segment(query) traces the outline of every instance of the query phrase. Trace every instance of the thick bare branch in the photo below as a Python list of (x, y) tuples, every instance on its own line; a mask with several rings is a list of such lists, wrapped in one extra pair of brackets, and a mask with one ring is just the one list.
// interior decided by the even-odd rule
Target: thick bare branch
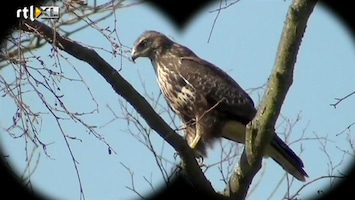
[(256, 116), (248, 128), (246, 136), (246, 141), (244, 150), (239, 164), (231, 178), (227, 190), (231, 195), (233, 199), (244, 199), (255, 174), (260, 170), (263, 152), (266, 146), (271, 140), (274, 129), (275, 123), (278, 117), (284, 100), (289, 88), (293, 81), (293, 71), (297, 55), (306, 27), (307, 21), (317, 2), (317, 0), (294, 0), (289, 9), (278, 50), (274, 67), (268, 83), (267, 89), (260, 105)]
[(34, 34), (42, 37), (54, 46), (66, 52), (74, 57), (91, 65), (112, 87), (116, 93), (120, 95), (130, 103), (145, 120), (149, 126), (153, 129), (178, 152), (184, 162), (187, 175), (190, 177), (190, 180), (197, 188), (205, 191), (211, 193), (211, 195), (217, 195), (214, 191), (210, 183), (206, 178), (198, 165), (193, 152), (184, 139), (170, 128), (168, 124), (158, 115), (150, 105), (117, 71), (93, 50), (83, 46), (76, 42), (62, 36), (46, 25), (37, 21), (26, 21), (21, 22), (21, 30), (34, 33)]

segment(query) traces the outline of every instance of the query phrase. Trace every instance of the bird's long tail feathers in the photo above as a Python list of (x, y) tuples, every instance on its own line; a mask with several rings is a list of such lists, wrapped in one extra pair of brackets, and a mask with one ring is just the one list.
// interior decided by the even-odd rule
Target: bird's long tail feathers
[[(265, 150), (264, 154), (266, 157), (270, 157), (280, 165), (283, 169), (296, 178), (301, 181), (305, 181), (305, 178), (309, 176), (307, 174), (303, 168), (304, 166), (302, 160), (294, 153), (292, 149), (291, 149), (278, 137), (276, 133), (275, 133), (269, 147), (268, 146)], [(230, 121), (226, 123), (222, 131), (224, 138), (237, 142), (241, 143), (245, 143), (245, 125), (241, 123), (234, 121)]]
[(265, 154), (270, 157), (275, 161), (281, 166), (283, 167), (285, 171), (286, 171), (297, 179), (301, 181), (305, 181), (305, 178), (308, 177), (307, 173), (305, 172), (303, 168), (304, 166), (302, 160), (294, 153), (292, 149), (290, 149), (275, 133), (273, 140), (272, 140), (270, 145), (266, 150)]

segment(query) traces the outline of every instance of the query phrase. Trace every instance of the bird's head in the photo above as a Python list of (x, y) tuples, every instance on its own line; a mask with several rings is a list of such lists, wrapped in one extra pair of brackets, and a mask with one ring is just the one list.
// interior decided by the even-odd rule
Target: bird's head
[(133, 62), (139, 57), (147, 57), (151, 59), (153, 58), (154, 54), (165, 46), (165, 47), (173, 42), (163, 34), (159, 32), (155, 31), (145, 31), (142, 35), (138, 37), (133, 46), (131, 54), (131, 58)]

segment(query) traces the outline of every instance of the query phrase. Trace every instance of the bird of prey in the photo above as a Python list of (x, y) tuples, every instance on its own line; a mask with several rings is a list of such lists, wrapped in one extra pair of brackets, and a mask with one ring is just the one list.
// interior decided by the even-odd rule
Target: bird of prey
[[(253, 101), (247, 93), (242, 89), (238, 83), (225, 72), (213, 64), (197, 56), (193, 51), (186, 47), (173, 41), (163, 34), (156, 31), (150, 30), (143, 33), (137, 39), (134, 44), (131, 55), (133, 62), (139, 57), (146, 57), (150, 59), (156, 74), (158, 83), (162, 92), (171, 108), (180, 118), (183, 124), (185, 138), (190, 147), (196, 151), (200, 156), (206, 156), (206, 147), (211, 146), (214, 140), (222, 137), (240, 143), (245, 143), (246, 125), (254, 118), (256, 111)], [(304, 170), (302, 161), (275, 133), (271, 142), (266, 148), (264, 156), (272, 158), (289, 173), (299, 180), (303, 182), (308, 175)]]

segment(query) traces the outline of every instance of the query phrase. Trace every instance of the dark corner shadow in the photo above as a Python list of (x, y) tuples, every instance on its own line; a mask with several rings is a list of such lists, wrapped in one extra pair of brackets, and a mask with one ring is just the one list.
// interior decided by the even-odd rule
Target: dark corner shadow
[[(19, 177), (11, 169), (11, 167), (7, 161), (7, 157), (2, 151), (1, 145), (0, 147), (0, 196), (4, 199), (30, 199), (28, 200), (37, 199), (43, 199), (39, 195), (35, 195), (28, 189), (26, 189), (26, 185), (20, 184)], [(36, 4), (34, 5), (38, 5), (46, 1), (22, 0), (13, 0), (6, 2), (6, 8), (3, 8), (0, 14), (0, 18), (2, 19), (2, 23), (0, 35), (1, 39), (0, 40), (0, 44), (2, 45), (6, 37), (11, 33), (13, 28), (17, 25), (19, 21), (16, 17), (16, 10), (25, 6)], [(1, 104), (0, 106), (0, 115), (7, 115), (1, 112)], [(0, 134), (4, 134), (3, 129), (0, 129)], [(3, 49), (0, 49), (1, 53)], [(5, 6), (5, 4), (2, 5)]]
[(159, 200), (176, 199), (185, 200), (193, 198), (201, 199), (206, 200), (217, 200), (208, 195), (202, 191), (200, 191), (197, 189), (193, 187), (193, 186), (186, 176), (181, 173), (180, 174), (175, 176), (167, 186), (165, 184), (155, 193), (150, 194), (148, 197), (149, 200)]
[(167, 18), (172, 22), (173, 22), (179, 31), (183, 31), (186, 25), (188, 24), (189, 20), (193, 19), (194, 15), (196, 14), (205, 7), (211, 3), (216, 2), (213, 0), (196, 1), (184, 0), (147, 0), (147, 1), (155, 7), (159, 9), (162, 13), (164, 13)]
[[(201, 1), (180, 1), (182, 0), (168, 1), (165, 0), (157, 1), (150, 0), (156, 7), (161, 9), (176, 25), (181, 31), (190, 18), (206, 4), (213, 1), (207, 1), (199, 3)], [(11, 199), (23, 198), (30, 199), (41, 199), (41, 196), (36, 196), (19, 183), (18, 179), (14, 173), (13, 173), (6, 162), (6, 158), (0, 151), (0, 168), (1, 172), (0, 184), (1, 182), (0, 192), (1, 196), (7, 197), (11, 197)], [(197, 196), (201, 199), (209, 199), (202, 191), (202, 193), (195, 189), (185, 177), (180, 175), (176, 177), (169, 187), (162, 188), (162, 190), (151, 196), (151, 199), (166, 199), (179, 198), (177, 199), (189, 198)], [(348, 8), (352, 8), (352, 1), (342, 1), (342, 2), (330, 0), (322, 0), (323, 5), (343, 21), (350, 31), (354, 31), (355, 12)], [(28, 1), (7, 1), (6, 9), (0, 12), (0, 16), (3, 21), (1, 32), (1, 42), (6, 35), (10, 33), (10, 28), (14, 26), (18, 22), (15, 17), (16, 10), (24, 6), (44, 2), (42, 1)], [(354, 166), (349, 167), (347, 178), (342, 181), (340, 181), (332, 191), (319, 191), (324, 193), (323, 197), (319, 199), (336, 199), (342, 196), (352, 195), (353, 191), (352, 187), (355, 182)]]
[(353, 162), (353, 165), (349, 167), (345, 175), (344, 173), (345, 178), (340, 180), (339, 181), (335, 183), (334, 187), (329, 191), (326, 190), (322, 188), (317, 189), (313, 189), (318, 192), (310, 199), (321, 200), (332, 200), (341, 198), (344, 196), (348, 197), (352, 195), (353, 195), (354, 191), (353, 186), (355, 182), (355, 167)]
[(1, 186), (0, 187), (0, 193), (2, 197), (5, 197), (11, 199), (22, 199), (35, 200), (39, 200), (44, 199), (38, 195), (36, 195), (28, 189), (27, 190), (25, 185), (20, 184), (19, 179), (15, 173), (11, 171), (10, 167), (5, 161), (3, 157), (1, 157), (0, 160), (0, 171), (1, 175), (0, 182)]

